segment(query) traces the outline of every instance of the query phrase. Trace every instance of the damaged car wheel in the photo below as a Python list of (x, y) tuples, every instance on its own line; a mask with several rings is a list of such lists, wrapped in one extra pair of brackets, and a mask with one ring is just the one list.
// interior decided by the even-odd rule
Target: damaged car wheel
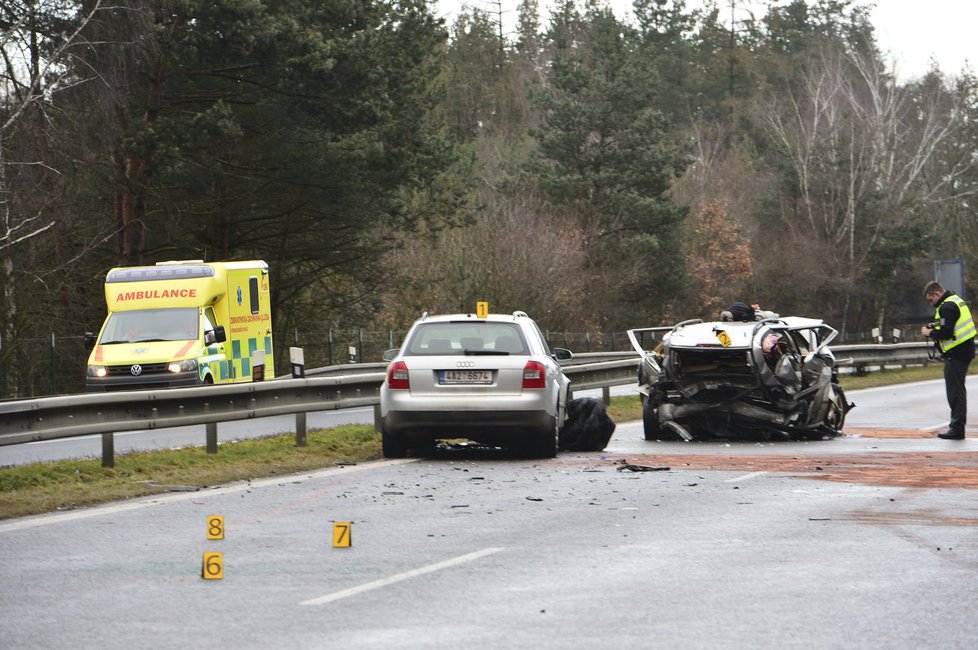
[(657, 407), (653, 406), (652, 401), (647, 397), (643, 396), (643, 420), (644, 436), (645, 440), (674, 440), (679, 439), (677, 435), (671, 431), (663, 429), (659, 422), (659, 416)]

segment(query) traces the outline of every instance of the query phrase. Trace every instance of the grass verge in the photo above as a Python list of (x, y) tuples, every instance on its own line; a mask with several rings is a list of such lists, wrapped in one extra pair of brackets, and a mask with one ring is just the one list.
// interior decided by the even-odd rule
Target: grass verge
[[(202, 447), (118, 455), (114, 469), (102, 468), (100, 459), (70, 460), (0, 468), (0, 519), (93, 505), (110, 501), (171, 491), (191, 489), (326, 467), (337, 464), (350, 464), (381, 457), (379, 436), (370, 425), (347, 425), (333, 429), (309, 431), (307, 447), (295, 447), (294, 434), (283, 434), (260, 439), (222, 443), (218, 454), (207, 454)], [(939, 378), (943, 377), (940, 363), (922, 367), (877, 372), (862, 376), (841, 376), (842, 386), (848, 390)], [(640, 420), (643, 414), (639, 395), (615, 396), (608, 408), (609, 415), (615, 423)]]

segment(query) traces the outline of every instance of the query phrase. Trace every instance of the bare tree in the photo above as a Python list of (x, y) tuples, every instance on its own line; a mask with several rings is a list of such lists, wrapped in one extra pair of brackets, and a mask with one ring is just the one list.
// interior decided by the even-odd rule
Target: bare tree
[[(57, 232), (58, 226), (54, 180), (60, 173), (52, 163), (53, 158), (49, 136), (54, 102), (60, 93), (84, 81), (74, 72), (72, 62), (78, 48), (84, 44), (83, 32), (102, 7), (102, 0), (93, 0), (84, 11), (81, 4), (67, 0), (14, 0), (0, 4), (0, 156), (0, 335), (9, 341), (14, 334), (18, 317), (17, 276), (19, 268), (15, 252), (27, 244)], [(62, 251), (56, 251), (56, 257), (64, 262)], [(55, 236), (54, 244), (57, 248), (60, 240)], [(29, 259), (20, 265), (29, 267)]]
[(68, 20), (74, 8), (72, 2), (25, 0), (21, 2), (4, 3), (0, 8), (0, 23), (4, 28), (0, 33), (0, 55), (3, 64), (0, 70), (0, 203), (4, 225), (0, 233), (0, 250), (27, 240), (53, 227), (54, 222), (43, 218), (38, 214), (16, 215), (11, 211), (8, 169), (13, 166), (40, 166), (49, 169), (43, 160), (21, 161), (9, 159), (7, 138), (32, 118), (31, 112), (36, 110), (38, 120), (44, 124), (46, 105), (57, 92), (81, 82), (67, 63), (73, 55), (71, 50), (83, 40), (81, 34), (102, 6), (101, 0), (95, 0), (90, 10), (74, 23), (74, 29), (45, 48), (41, 24)]
[(397, 288), (396, 295), (384, 301), (387, 306), (382, 318), (395, 326), (406, 326), (422, 312), (462, 312), (474, 310), (476, 300), (487, 300), (494, 312), (527, 311), (545, 327), (549, 324), (584, 327), (597, 324), (588, 322), (588, 303), (582, 295), (588, 286), (602, 286), (589, 276), (583, 233), (567, 226), (565, 221), (529, 190), (506, 197), (484, 195), (482, 207), (467, 226), (442, 232), (428, 231), (426, 237), (411, 237), (390, 259), (399, 279), (390, 285)]
[[(927, 178), (927, 171), (933, 168), (940, 151), (962, 126), (960, 101), (939, 82), (913, 93), (899, 85), (872, 53), (845, 52), (831, 46), (819, 51), (801, 75), (796, 89), (789, 84), (766, 101), (763, 116), (770, 136), (781, 147), (793, 173), (796, 201), (786, 203), (782, 215), (785, 224), (801, 237), (819, 237), (834, 247), (837, 263), (847, 268), (844, 317), (848, 314), (853, 291), (861, 279), (907, 262), (909, 241), (920, 224), (920, 215), (947, 198), (947, 186), (976, 161), (963, 159), (939, 178)], [(880, 322), (886, 309), (885, 285), (877, 291)]]

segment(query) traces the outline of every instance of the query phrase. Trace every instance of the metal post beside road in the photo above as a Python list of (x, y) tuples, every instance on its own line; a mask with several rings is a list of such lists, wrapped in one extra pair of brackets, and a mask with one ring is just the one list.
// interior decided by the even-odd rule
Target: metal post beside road
[(102, 451), (102, 461), (101, 466), (105, 468), (114, 468), (114, 433), (101, 433)]

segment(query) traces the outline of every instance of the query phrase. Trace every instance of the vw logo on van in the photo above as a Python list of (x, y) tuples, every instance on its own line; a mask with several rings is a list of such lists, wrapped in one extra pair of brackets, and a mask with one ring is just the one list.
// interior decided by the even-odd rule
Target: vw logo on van
[(130, 371), (133, 376), (137, 376), (141, 374), (142, 373), (142, 369), (141, 365), (137, 364), (136, 364), (131, 367)]
[(458, 361), (455, 365), (459, 368), (471, 368), (475, 366), (475, 362), (473, 361)]

